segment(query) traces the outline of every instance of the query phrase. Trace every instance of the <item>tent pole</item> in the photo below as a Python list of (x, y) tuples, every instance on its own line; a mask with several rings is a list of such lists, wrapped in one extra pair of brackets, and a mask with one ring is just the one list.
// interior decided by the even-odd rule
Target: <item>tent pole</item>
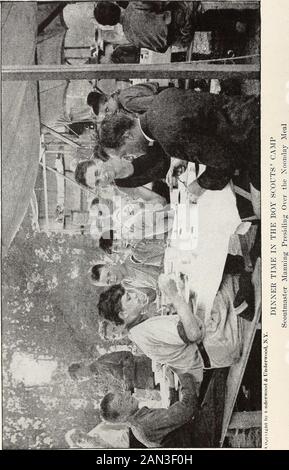
[(44, 195), (44, 199), (45, 213), (46, 229), (49, 230), (49, 222), (48, 203), (48, 197), (47, 178), (46, 165), (46, 161), (45, 150), (42, 155), (42, 162), (39, 163), (42, 165), (43, 171), (43, 175)]
[(193, 61), (195, 62), (179, 62), (164, 64), (96, 64), (89, 65), (85, 64), (75, 65), (53, 65), (53, 64), (22, 66), (18, 65), (2, 66), (2, 80), (7, 81), (60, 80), (89, 80), (93, 79), (118, 78), (119, 80), (139, 78), (161, 79), (164, 78), (181, 78), (186, 79), (190, 78), (215, 79), (233, 78), (254, 79), (260, 79), (260, 63), (240, 64), (226, 64), (220, 63), (216, 64), (203, 62)]

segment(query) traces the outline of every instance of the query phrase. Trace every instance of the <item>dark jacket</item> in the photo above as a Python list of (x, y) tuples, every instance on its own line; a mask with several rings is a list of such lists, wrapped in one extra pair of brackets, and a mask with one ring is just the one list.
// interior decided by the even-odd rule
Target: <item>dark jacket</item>
[(233, 175), (236, 168), (243, 168), (259, 159), (260, 148), (259, 143), (259, 101), (257, 97), (252, 97), (216, 95), (205, 92), (201, 93), (188, 90), (169, 88), (158, 94), (147, 112), (140, 117), (141, 126), (145, 134), (158, 142), (169, 156), (203, 164), (207, 166), (206, 171), (197, 179), (202, 188), (219, 190), (225, 187)]
[(142, 186), (149, 183), (157, 181), (166, 177), (166, 175), (170, 167), (170, 159), (168, 155), (166, 155), (161, 147), (157, 142), (152, 145), (147, 147), (147, 153), (144, 155), (136, 158), (131, 162), (134, 168), (134, 172), (131, 176), (124, 178), (118, 179), (120, 178), (115, 179), (115, 182), (118, 187), (130, 188), (134, 188)]
[(160, 447), (163, 440), (169, 433), (190, 421), (196, 411), (197, 403), (197, 398), (195, 382), (193, 377), (189, 374), (185, 374), (180, 377), (182, 398), (167, 409), (165, 408), (160, 408), (152, 409), (145, 407), (141, 408), (129, 418), (128, 422), (136, 438), (148, 447)]

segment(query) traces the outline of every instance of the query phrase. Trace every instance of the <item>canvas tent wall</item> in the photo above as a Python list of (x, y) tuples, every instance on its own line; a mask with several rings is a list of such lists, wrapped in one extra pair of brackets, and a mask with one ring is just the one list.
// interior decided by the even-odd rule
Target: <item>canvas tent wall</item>
[[(4, 256), (23, 219), (31, 198), (38, 168), (40, 127), (39, 119), (37, 89), (37, 82), (25, 81), (13, 82), (2, 82), (2, 250)], [(16, 64), (22, 66), (34, 64), (37, 32), (37, 4), (32, 2), (11, 2), (2, 4), (2, 17), (1, 21), (2, 41), (2, 65), (12, 65)]]
[[(64, 63), (64, 44), (67, 27), (64, 21), (62, 11), (40, 32), (37, 38), (37, 64), (59, 64)], [(41, 122), (52, 127), (57, 120), (66, 118), (65, 111), (65, 95), (68, 85), (68, 80), (58, 80), (54, 82), (44, 80), (39, 83), (40, 108)], [(38, 25), (45, 24), (45, 18), (49, 18), (53, 11), (57, 11), (60, 2), (51, 4), (38, 4)]]

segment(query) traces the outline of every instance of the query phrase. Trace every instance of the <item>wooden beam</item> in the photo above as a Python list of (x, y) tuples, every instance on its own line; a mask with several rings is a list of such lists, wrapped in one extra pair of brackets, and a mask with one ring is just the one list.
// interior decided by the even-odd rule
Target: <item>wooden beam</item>
[(228, 427), (228, 429), (236, 429), (243, 430), (251, 428), (262, 427), (262, 412), (260, 411), (246, 412), (236, 412), (232, 414), (231, 422), (230, 423)]
[(261, 261), (258, 257), (252, 277), (252, 282), (254, 286), (255, 294), (255, 316), (252, 322), (243, 319), (239, 319), (242, 324), (243, 344), (242, 356), (238, 362), (231, 367), (229, 373), (227, 381), (227, 388), (223, 422), (223, 428), (220, 443), (220, 447), (222, 447), (233, 415), (233, 411), (248, 361), (255, 335), (259, 323), (261, 312)]
[(120, 80), (138, 78), (162, 79), (163, 78), (199, 78), (208, 79), (213, 78), (218, 79), (231, 78), (258, 79), (260, 76), (260, 64), (210, 64), (196, 61), (194, 62), (180, 62), (164, 64), (107, 64), (77, 65), (47, 65), (21, 66), (14, 65), (6, 66), (2, 66), (2, 80), (7, 81), (59, 80), (71, 80), (116, 78)]

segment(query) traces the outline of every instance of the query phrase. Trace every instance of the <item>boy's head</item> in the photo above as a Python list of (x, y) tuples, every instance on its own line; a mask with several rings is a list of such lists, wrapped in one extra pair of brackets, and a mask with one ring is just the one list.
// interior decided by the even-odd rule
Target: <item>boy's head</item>
[(106, 94), (95, 91), (93, 91), (88, 94), (87, 99), (87, 103), (93, 110), (94, 114), (98, 116), (102, 121), (106, 114), (115, 113), (117, 112), (119, 108), (117, 100), (112, 96), (107, 96)]
[(148, 145), (144, 138), (136, 117), (119, 111), (119, 112), (112, 114), (107, 114), (101, 123), (99, 133), (100, 143), (105, 150), (113, 149), (115, 154), (118, 156), (129, 155), (136, 155), (146, 151), (147, 145)]
[(91, 277), (94, 282), (98, 285), (103, 286), (109, 286), (117, 284), (121, 282), (123, 278), (122, 272), (120, 267), (116, 264), (97, 264), (92, 267), (91, 272)]
[(91, 160), (85, 160), (78, 163), (75, 172), (75, 180), (80, 184), (88, 187), (93, 189), (102, 186), (106, 186), (113, 182), (115, 178), (115, 172), (113, 167), (108, 160), (105, 162), (101, 160), (93, 159)]
[(108, 393), (102, 400), (100, 404), (101, 415), (104, 420), (110, 422), (114, 422), (125, 423), (130, 416), (135, 413), (138, 409), (138, 401), (132, 396), (130, 392), (124, 392), (122, 393)]
[(121, 8), (116, 4), (112, 2), (106, 1), (99, 1), (96, 6), (94, 10), (94, 16), (96, 20), (99, 24), (113, 26), (119, 23), (121, 14)]
[(98, 115), (102, 113), (108, 98), (107, 97), (104, 93), (101, 93), (97, 91), (93, 91), (88, 94), (87, 99), (87, 105), (91, 107), (92, 108), (95, 115)]
[(128, 325), (140, 316), (147, 302), (147, 297), (140, 292), (133, 289), (125, 288), (120, 284), (116, 284), (100, 294), (98, 306), (99, 315), (106, 320), (118, 325)]

